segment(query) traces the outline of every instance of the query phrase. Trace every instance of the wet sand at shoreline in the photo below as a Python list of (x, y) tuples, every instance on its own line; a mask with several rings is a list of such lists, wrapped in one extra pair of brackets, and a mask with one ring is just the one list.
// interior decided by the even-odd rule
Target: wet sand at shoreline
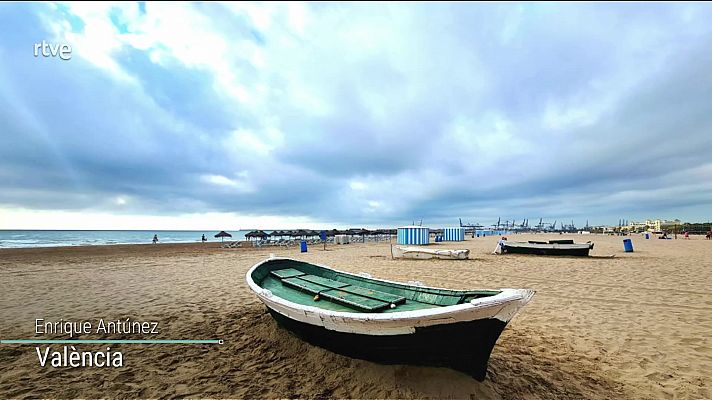
[[(447, 398), (522, 399), (567, 398), (603, 399), (614, 398), (712, 398), (707, 380), (712, 366), (712, 242), (695, 236), (690, 240), (648, 240), (633, 236), (634, 253), (624, 253), (621, 236), (511, 235), (509, 240), (524, 240), (574, 237), (577, 241), (594, 240), (593, 255), (616, 254), (616, 258), (559, 258), (517, 255), (491, 255), (498, 238), (468, 238), (465, 242), (437, 244), (444, 248), (470, 248), (472, 260), (462, 261), (426, 260), (392, 260), (387, 242), (343, 245), (313, 246), (303, 255), (298, 248), (221, 249), (218, 243), (102, 246), (30, 249), (0, 249), (0, 337), (4, 339), (33, 339), (35, 318), (79, 321), (122, 320), (159, 321), (160, 334), (155, 337), (128, 335), (110, 338), (224, 339), (224, 345), (111, 345), (125, 355), (123, 368), (41, 368), (33, 345), (0, 345), (0, 397), (166, 397)], [(375, 277), (402, 281), (419, 280), (428, 285), (453, 288), (527, 287), (537, 290), (537, 295), (510, 323), (492, 352), (487, 379), (483, 383), (450, 369), (400, 365), (388, 366), (347, 358), (306, 344), (277, 326), (244, 282), (246, 270), (272, 253), (324, 264), (343, 270), (370, 273)], [(84, 345), (81, 350), (101, 350), (101, 345)]]

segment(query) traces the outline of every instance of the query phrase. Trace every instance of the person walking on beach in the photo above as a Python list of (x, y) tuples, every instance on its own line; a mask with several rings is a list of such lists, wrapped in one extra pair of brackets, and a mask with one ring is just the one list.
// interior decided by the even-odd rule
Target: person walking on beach
[(499, 254), (504, 254), (504, 246), (506, 243), (507, 238), (503, 236), (502, 236), (500, 240), (498, 242), (497, 246), (493, 252), (493, 254), (495, 254), (499, 252)]
[(208, 240), (207, 239), (203, 233), (201, 240), (202, 243), (204, 243)]
[(154, 236), (152, 242), (154, 244), (156, 244), (159, 240), (156, 233), (155, 235), (154, 233)]

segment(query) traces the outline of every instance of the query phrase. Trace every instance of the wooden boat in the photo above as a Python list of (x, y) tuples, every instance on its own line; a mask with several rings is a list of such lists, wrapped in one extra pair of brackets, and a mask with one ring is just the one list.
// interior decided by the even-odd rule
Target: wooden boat
[(530, 254), (541, 255), (568, 256), (588, 256), (590, 251), (594, 246), (592, 242), (582, 243), (576, 243), (572, 240), (552, 240), (548, 242), (540, 241), (516, 242), (512, 242), (502, 241), (500, 245), (502, 253)]
[(534, 295), (534, 291), (529, 289), (471, 290), (450, 290), (376, 279), (367, 274), (353, 274), (318, 265), (287, 258), (270, 258), (253, 266), (245, 276), (248, 284), (279, 324), (310, 343), (347, 356), (388, 364), (412, 364), (449, 367), (466, 373), (481, 381), (485, 378), (488, 360), (498, 337), (511, 319)]
[(434, 258), (438, 259), (461, 260), (468, 259), (470, 251), (469, 249), (440, 249), (415, 246), (393, 246), (391, 251), (394, 258), (419, 259), (430, 259)]

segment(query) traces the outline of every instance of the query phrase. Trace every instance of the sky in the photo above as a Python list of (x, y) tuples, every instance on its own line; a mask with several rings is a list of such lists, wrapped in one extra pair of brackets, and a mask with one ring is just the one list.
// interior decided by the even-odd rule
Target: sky
[[(485, 224), (522, 219), (616, 225), (620, 219), (677, 218), (687, 221), (712, 221), (712, 23), (712, 4), (676, 3), (262, 3), (81, 3), (1, 3), (0, 13), (0, 229), (204, 229), (374, 227), (405, 225), (415, 220), (431, 226), (456, 226), (458, 219)], [(71, 45), (71, 59), (34, 55), (34, 44)]]

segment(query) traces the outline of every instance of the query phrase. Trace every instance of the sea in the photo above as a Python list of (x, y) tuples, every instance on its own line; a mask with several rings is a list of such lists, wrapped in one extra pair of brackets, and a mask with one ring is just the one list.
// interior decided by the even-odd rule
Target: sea
[[(153, 235), (157, 235), (160, 243), (192, 243), (201, 241), (201, 235), (205, 235), (209, 242), (218, 242), (222, 239), (213, 237), (219, 231), (176, 231), (156, 230), (152, 231), (146, 230), (0, 230), (0, 248), (52, 247), (67, 246), (109, 245), (122, 244), (152, 244)], [(226, 231), (233, 236), (225, 240), (245, 240), (245, 235), (249, 230), (239, 230), (237, 231)]]

